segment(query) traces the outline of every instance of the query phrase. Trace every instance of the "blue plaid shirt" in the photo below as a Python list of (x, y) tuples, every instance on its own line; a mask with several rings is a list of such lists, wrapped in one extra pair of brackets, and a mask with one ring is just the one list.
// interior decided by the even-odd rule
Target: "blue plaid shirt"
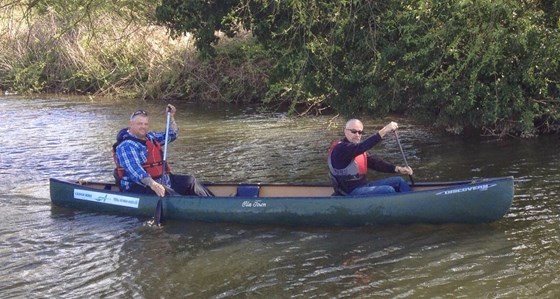
[[(121, 142), (116, 149), (116, 155), (118, 164), (124, 168), (124, 176), (121, 180), (121, 188), (124, 190), (128, 190), (133, 183), (144, 185), (140, 180), (150, 176), (144, 169), (142, 166), (147, 160), (147, 147), (143, 144), (129, 139)], [(151, 131), (147, 133), (147, 139), (152, 141), (155, 140), (164, 146), (165, 140), (165, 132), (153, 132)], [(168, 174), (167, 174), (156, 180), (156, 181), (166, 186), (170, 187), (170, 179)], [(169, 129), (168, 143), (176, 140), (178, 134), (178, 130)], [(125, 135), (129, 133), (126, 131)]]

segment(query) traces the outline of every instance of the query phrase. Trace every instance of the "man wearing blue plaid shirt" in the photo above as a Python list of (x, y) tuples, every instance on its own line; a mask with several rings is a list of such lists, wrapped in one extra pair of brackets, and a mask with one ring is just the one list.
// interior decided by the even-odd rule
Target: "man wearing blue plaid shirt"
[[(121, 189), (126, 192), (143, 193), (151, 193), (163, 197), (170, 188), (176, 192), (183, 195), (212, 196), (212, 193), (193, 176), (189, 175), (177, 175), (170, 173), (169, 169), (163, 159), (162, 148), (165, 143), (165, 132), (157, 132), (149, 131), (149, 120), (147, 112), (143, 110), (138, 110), (131, 115), (128, 128), (122, 129), (117, 136), (117, 142), (113, 147), (116, 166), (115, 176), (120, 183)], [(176, 108), (172, 105), (168, 105), (171, 118), (168, 133), (168, 143), (176, 140), (178, 133), (178, 128), (174, 118)]]

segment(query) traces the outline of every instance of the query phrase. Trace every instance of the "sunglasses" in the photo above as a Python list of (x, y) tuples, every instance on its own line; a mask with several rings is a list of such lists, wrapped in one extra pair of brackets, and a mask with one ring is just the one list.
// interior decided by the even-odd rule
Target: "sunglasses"
[(149, 116), (147, 115), (149, 114), (145, 111), (143, 110), (139, 110), (135, 112), (130, 116), (131, 121), (134, 117), (135, 117), (139, 115)]
[(357, 134), (361, 135), (364, 134), (364, 131), (360, 130), (350, 129), (345, 129), (351, 132), (353, 134)]

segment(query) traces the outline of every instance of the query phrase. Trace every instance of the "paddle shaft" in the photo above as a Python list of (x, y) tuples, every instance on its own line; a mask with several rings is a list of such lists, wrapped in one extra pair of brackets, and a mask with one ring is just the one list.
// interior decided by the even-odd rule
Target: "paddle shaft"
[[(170, 113), (169, 108), (167, 108), (167, 117), (166, 124), (165, 139), (163, 157), (163, 161), (165, 167), (167, 162), (167, 151), (169, 134), (168, 133), (170, 125), (171, 111)], [(164, 175), (166, 170), (166, 169), (164, 166), (163, 173)]]
[[(167, 151), (169, 134), (167, 133), (169, 132), (171, 113), (169, 107), (167, 107), (167, 118), (166, 123), (165, 136), (163, 156), (163, 164), (162, 177), (164, 177), (166, 173), (167, 167)], [(163, 215), (162, 198), (160, 197), (157, 202), (154, 220), (156, 225), (160, 225), (163, 218)], [(164, 186), (166, 190), (171, 189), (164, 185)]]
[[(407, 161), (406, 157), (405, 155), (396, 130), (394, 131), (396, 138), (397, 142), (401, 152), (405, 165), (407, 168), (409, 167)], [(414, 185), (414, 181), (412, 175), (409, 175), (410, 180), (412, 184), (413, 185)]]

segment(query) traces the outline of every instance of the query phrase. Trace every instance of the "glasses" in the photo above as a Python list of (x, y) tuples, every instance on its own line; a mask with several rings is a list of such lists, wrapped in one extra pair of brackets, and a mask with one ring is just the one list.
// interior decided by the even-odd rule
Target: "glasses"
[(351, 132), (353, 134), (357, 134), (361, 135), (364, 134), (364, 131), (360, 130), (350, 129), (345, 129)]
[(135, 112), (130, 116), (131, 121), (134, 117), (135, 117), (139, 115), (149, 116), (147, 115), (149, 114), (145, 111), (143, 110), (139, 110)]

